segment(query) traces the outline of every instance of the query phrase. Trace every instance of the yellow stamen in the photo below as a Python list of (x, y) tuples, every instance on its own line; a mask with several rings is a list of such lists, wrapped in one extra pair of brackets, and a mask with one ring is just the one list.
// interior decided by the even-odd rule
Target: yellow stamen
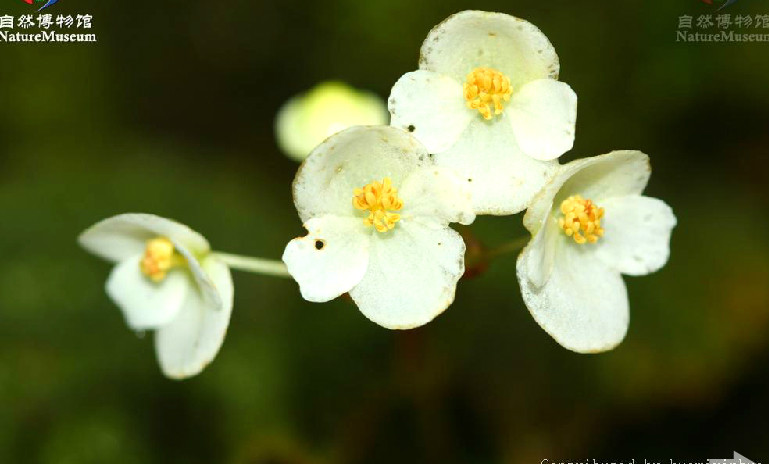
[(595, 243), (604, 235), (604, 231), (601, 227), (601, 220), (604, 215), (604, 208), (597, 207), (591, 200), (585, 200), (579, 195), (574, 195), (563, 201), (560, 208), (563, 217), (559, 218), (558, 224), (566, 236), (571, 237), (577, 244)]
[(463, 88), (464, 97), (467, 101), (468, 108), (477, 109), (484, 119), (489, 120), (495, 115), (501, 114), (504, 108), (504, 103), (510, 100), (512, 89), (509, 78), (502, 73), (492, 68), (476, 68), (467, 75)]
[(369, 215), (364, 221), (365, 226), (372, 226), (379, 232), (386, 232), (394, 228), (396, 223), (401, 219), (400, 214), (389, 212), (402, 210), (403, 204), (402, 200), (398, 197), (396, 188), (392, 187), (391, 179), (386, 177), (381, 182), (375, 181), (361, 188), (354, 189), (352, 203), (355, 208), (362, 211), (369, 211)]
[(141, 272), (154, 282), (161, 282), (166, 276), (171, 269), (184, 263), (184, 258), (175, 252), (174, 245), (168, 238), (162, 237), (158, 237), (147, 241), (144, 255), (140, 263)]

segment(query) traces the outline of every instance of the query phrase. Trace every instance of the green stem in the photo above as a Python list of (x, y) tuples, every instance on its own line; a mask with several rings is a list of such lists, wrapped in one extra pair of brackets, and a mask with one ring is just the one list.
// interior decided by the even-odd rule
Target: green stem
[(484, 261), (489, 261), (494, 258), (501, 255), (518, 251), (526, 245), (530, 239), (530, 237), (524, 236), (506, 243), (500, 246), (484, 252), (482, 256)]
[(504, 254), (516, 252), (526, 245), (530, 237), (522, 237), (511, 241), (492, 249), (488, 249), (481, 244), (468, 230), (463, 230), (462, 235), (466, 243), (467, 249), (465, 257), (465, 272), (464, 277), (468, 279), (476, 277), (486, 272), (494, 258)]
[(263, 274), (280, 277), (291, 277), (285, 264), (281, 261), (270, 260), (243, 256), (225, 253), (214, 252), (213, 255), (231, 268), (242, 271)]

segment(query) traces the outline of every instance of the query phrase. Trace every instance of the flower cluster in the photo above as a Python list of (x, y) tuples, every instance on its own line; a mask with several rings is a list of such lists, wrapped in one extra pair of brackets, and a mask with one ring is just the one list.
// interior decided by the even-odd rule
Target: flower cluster
[[(522, 221), (533, 236), (517, 260), (517, 276), (523, 299), (536, 321), (561, 345), (576, 352), (598, 352), (614, 348), (624, 337), (629, 323), (629, 302), (621, 274), (640, 275), (656, 271), (666, 263), (675, 216), (664, 202), (641, 195), (650, 177), (649, 157), (637, 151), (618, 151), (561, 165), (557, 159), (574, 146), (577, 94), (559, 79), (558, 55), (544, 34), (530, 23), (505, 14), (466, 10), (448, 18), (429, 33), (422, 47), (418, 70), (404, 74), (395, 84), (388, 100), (391, 125), (355, 126), (343, 130), (319, 129), (333, 134), (314, 148), (300, 167), (293, 185), (294, 202), (307, 234), (288, 243), (280, 263), (211, 252), (204, 238), (178, 223), (147, 215), (121, 215), (98, 224), (81, 235), (81, 243), (90, 251), (118, 263), (108, 281), (107, 292), (123, 310), (129, 326), (136, 330), (154, 329), (160, 366), (168, 376), (181, 377), (197, 374), (219, 349), (230, 317), (233, 293), (229, 267), (293, 277), (306, 301), (325, 302), (347, 293), (367, 319), (389, 329), (410, 329), (430, 322), (453, 302), (458, 282), (465, 272), (465, 242), (449, 224), (470, 224), (480, 214), (509, 215), (527, 210)], [(295, 102), (278, 118), (279, 133), (285, 134), (313, 124), (313, 118), (297, 112)], [(287, 151), (297, 159), (305, 157), (306, 141), (319, 137), (313, 132)]]
[(320, 302), (348, 293), (366, 317), (387, 328), (413, 328), (431, 321), (453, 301), (457, 282), (464, 272), (465, 244), (449, 223), (469, 224), (477, 214), (508, 215), (528, 209), (523, 221), (533, 237), (517, 262), (517, 274), (524, 301), (539, 324), (563, 346), (582, 353), (609, 350), (623, 339), (629, 322), (626, 290), (620, 274), (645, 274), (659, 269), (668, 259), (670, 233), (676, 221), (671, 209), (661, 201), (641, 196), (650, 172), (648, 157), (640, 152), (617, 152), (560, 165), (556, 159), (573, 147), (578, 97), (568, 85), (559, 81), (559, 58), (545, 35), (531, 23), (505, 14), (466, 10), (448, 18), (429, 33), (422, 47), (419, 70), (405, 74), (395, 83), (388, 101), (391, 127), (357, 127), (333, 136), (314, 149), (298, 172), (294, 186), (294, 200), (309, 235), (289, 242), (283, 258), (306, 300)]

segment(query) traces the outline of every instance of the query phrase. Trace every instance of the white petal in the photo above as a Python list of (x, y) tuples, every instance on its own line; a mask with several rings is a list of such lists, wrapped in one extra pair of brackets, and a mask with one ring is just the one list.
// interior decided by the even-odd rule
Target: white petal
[(530, 257), (527, 249), (519, 257), (517, 267), (518, 277), (524, 302), (539, 325), (565, 348), (582, 353), (593, 353), (611, 350), (625, 338), (629, 322), (629, 306), (626, 289), (619, 272), (611, 269), (587, 250), (580, 249), (578, 244), (556, 240), (558, 248), (550, 277), (542, 287), (535, 286), (529, 279), (526, 262)]
[(538, 288), (543, 286), (549, 278), (555, 261), (555, 252), (557, 248), (556, 240), (563, 240), (564, 236), (561, 234), (556, 221), (552, 220), (547, 223), (548, 227), (542, 227), (534, 236), (526, 247), (523, 254), (527, 257), (522, 261), (519, 261), (519, 266), (526, 266), (523, 270), (531, 284)]
[(400, 213), (403, 221), (408, 222), (412, 220), (421, 221), (432, 221), (438, 224), (445, 225), (451, 222), (457, 222), (468, 225), (475, 220), (471, 194), (465, 182), (458, 178), (454, 171), (444, 167), (433, 166), (417, 170), (405, 180), (399, 191), (399, 195), (405, 205)]
[(352, 216), (357, 213), (352, 204), (353, 190), (364, 186), (374, 181), (380, 181), (385, 177), (390, 177), (394, 186), (398, 187), (407, 176), (417, 168), (432, 163), (424, 146), (408, 133), (398, 128), (387, 126), (359, 126), (350, 128), (332, 136), (315, 148), (299, 169), (293, 186), (294, 200), (302, 222), (307, 222), (310, 218), (323, 216), (329, 214), (341, 216)]
[(459, 234), (447, 227), (426, 225), (417, 223), (398, 223), (395, 229), (372, 240), (368, 269), (362, 281), (349, 292), (363, 314), (375, 323), (390, 329), (409, 329), (426, 324), (442, 312), (453, 302), (457, 283), (464, 271), (464, 257), (465, 245)]
[(517, 143), (527, 155), (540, 160), (551, 160), (557, 158), (573, 147), (577, 110), (577, 96), (567, 84), (551, 79), (541, 79), (530, 82), (514, 93), (509, 105), (505, 110), (513, 127)]
[(210, 278), (219, 294), (223, 306), (215, 307), (198, 291), (192, 290), (188, 292), (181, 310), (169, 324), (158, 329), (155, 341), (156, 351), (161, 368), (165, 375), (172, 378), (184, 378), (198, 374), (217, 354), (223, 342), (229, 324), (233, 302), (233, 286), (229, 268), (214, 257), (209, 257), (202, 262), (202, 268)]
[(514, 214), (527, 208), (532, 199), (556, 172), (558, 165), (557, 161), (539, 161), (524, 154), (517, 145), (509, 123), (504, 117), (489, 121), (478, 119), (471, 122), (463, 135), (455, 145), (445, 152), (434, 156), (435, 161), (440, 165), (454, 169), (465, 182), (472, 195), (474, 211), (478, 214), (487, 214), (502, 215)]
[(141, 254), (118, 263), (113, 269), (107, 281), (106, 290), (108, 294), (123, 312), (127, 323), (134, 330), (152, 329), (166, 324), (174, 318), (178, 312), (186, 295), (193, 285), (188, 275), (180, 270), (171, 270), (163, 281), (156, 283), (147, 278), (140, 270), (140, 262), (142, 258)]
[(184, 225), (168, 219), (149, 214), (122, 214), (99, 222), (81, 234), (78, 242), (89, 251), (105, 259), (113, 261), (120, 261), (143, 252), (147, 240), (160, 236), (169, 238), (176, 244), (198, 254), (207, 252), (210, 248), (204, 237)]
[(311, 132), (305, 128), (306, 123), (303, 120), (304, 104), (302, 96), (295, 96), (284, 103), (278, 111), (276, 116), (274, 129), (278, 146), (287, 156), (301, 162), (318, 143), (322, 142), (325, 138), (316, 136), (310, 137)]
[(369, 261), (368, 249), (373, 228), (366, 229), (363, 223), (363, 219), (331, 216), (310, 219), (304, 226), (309, 231), (307, 236), (294, 239), (287, 245), (282, 258), (293, 278), (298, 282), (302, 296), (308, 301), (323, 302), (331, 300), (347, 292), (362, 279)]
[(667, 262), (670, 252), (669, 245), (671, 233), (676, 224), (676, 218), (669, 206), (659, 199), (633, 195), (603, 200), (600, 206), (606, 210), (602, 223), (605, 233), (597, 244), (596, 253), (606, 264), (625, 274), (636, 275), (644, 275), (658, 270)]
[(379, 96), (369, 92), (357, 90), (343, 83), (331, 81), (319, 84), (307, 92), (293, 98), (281, 107), (276, 118), (275, 125), (276, 138), (279, 146), (290, 157), (298, 161), (304, 160), (314, 147), (333, 134), (354, 125), (369, 125), (388, 124), (389, 116), (385, 104)]
[(392, 89), (388, 102), (389, 110), (391, 114), (391, 125), (410, 132), (423, 143), (430, 153), (440, 153), (452, 146), (460, 136), (472, 118), (477, 115), (477, 111), (468, 109), (465, 104), (462, 85), (453, 78), (427, 71), (417, 71), (405, 74), (396, 83)]
[(215, 284), (211, 279), (207, 272), (202, 268), (197, 256), (179, 242), (171, 238), (176, 250), (186, 259), (187, 265), (203, 297), (214, 307), (219, 308), (223, 306), (220, 294), (217, 290)]
[(543, 188), (532, 201), (524, 218), (525, 227), (534, 234), (538, 231), (544, 219), (565, 199), (572, 195), (580, 194), (583, 198), (590, 199), (600, 206), (603, 199), (628, 195), (636, 195), (641, 193), (647, 184), (651, 171), (648, 156), (638, 151), (615, 151), (608, 154), (589, 158), (578, 159), (560, 167), (557, 176)]
[(515, 90), (531, 80), (547, 78), (557, 78), (559, 69), (558, 57), (553, 47), (545, 35), (535, 26), (525, 21), (506, 14), (477, 11), (464, 11), (451, 16), (434, 28), (428, 35), (421, 48), (420, 69), (446, 74), (463, 83), (466, 75), (476, 67), (489, 67), (499, 70), (509, 77)]

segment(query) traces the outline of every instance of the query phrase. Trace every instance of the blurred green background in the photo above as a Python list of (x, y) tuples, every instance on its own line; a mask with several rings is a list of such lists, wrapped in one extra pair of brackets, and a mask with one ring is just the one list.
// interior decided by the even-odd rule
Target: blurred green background
[[(674, 41), (679, 16), (713, 13), (715, 8), (697, 0), (638, 1), (556, 0), (483, 1), (421, 0), (295, 2), (233, 1), (60, 0), (49, 13), (92, 13), (98, 44), (0, 44), (0, 462), (5, 463), (473, 463), (538, 463), (545, 459), (698, 459), (731, 457), (733, 449), (758, 462), (769, 458), (769, 44), (687, 44)], [(100, 219), (122, 212), (148, 212), (180, 220), (206, 235), (218, 250), (279, 259), (286, 241), (303, 233), (289, 191), (297, 165), (277, 151), (272, 120), (283, 101), (325, 79), (339, 79), (386, 96), (398, 76), (417, 67), (419, 45), (433, 25), (463, 8), (503, 11), (532, 21), (549, 36), (561, 58), (562, 78), (578, 92), (580, 104), (576, 146), (564, 160), (626, 148), (650, 153), (655, 171), (646, 194), (667, 200), (678, 216), (670, 262), (659, 274), (627, 279), (633, 316), (627, 340), (610, 354), (579, 356), (560, 347), (537, 326), (522, 303), (514, 275), (515, 255), (500, 258), (480, 277), (459, 283), (457, 302), (431, 324), (409, 332), (391, 332), (373, 325), (345, 299), (320, 305), (303, 302), (293, 281), (236, 273), (235, 307), (229, 332), (219, 356), (200, 376), (180, 383), (163, 378), (156, 364), (151, 337), (132, 334), (102, 288), (111, 266), (77, 248), (77, 233)], [(482, 218), (472, 227), (485, 244), (497, 245), (524, 233), (517, 217)], [(742, 0), (727, 10), (732, 14), (769, 14), (768, 2)], [(0, 14), (28, 14), (32, 9), (19, 0), (3, 0)]]

